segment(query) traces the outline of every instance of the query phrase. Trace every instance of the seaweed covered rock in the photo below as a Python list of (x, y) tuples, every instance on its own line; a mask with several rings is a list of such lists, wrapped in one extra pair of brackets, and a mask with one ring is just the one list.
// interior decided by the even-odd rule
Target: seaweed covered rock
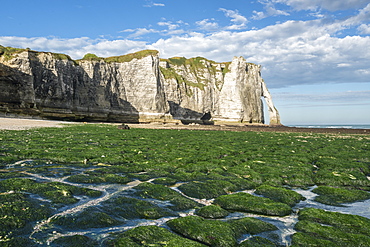
[(1, 181), (0, 182), (0, 191), (8, 191), (10, 190), (26, 192), (36, 194), (50, 200), (54, 203), (61, 204), (72, 204), (80, 201), (73, 196), (84, 195), (93, 197), (97, 197), (101, 195), (100, 191), (64, 184), (65, 183), (53, 182), (43, 183), (37, 182), (31, 179), (21, 178), (11, 178)]
[(235, 191), (236, 187), (235, 185), (228, 181), (220, 180), (208, 180), (210, 181), (198, 182), (200, 181), (195, 181), (184, 184), (183, 184), (177, 188), (188, 196), (195, 198), (202, 199), (210, 199), (214, 198), (218, 196), (227, 194), (228, 192)]
[(315, 201), (325, 204), (329, 205), (340, 206), (344, 203), (350, 203), (370, 199), (370, 193), (365, 191), (359, 190), (352, 190), (340, 188), (336, 188), (328, 186), (320, 186), (311, 191), (320, 195), (315, 198)]
[(166, 177), (162, 177), (164, 178), (158, 178), (153, 180), (152, 183), (157, 184), (168, 185), (172, 185), (176, 184), (177, 180), (172, 178)]
[(253, 235), (268, 231), (273, 231), (278, 230), (278, 228), (272, 224), (252, 217), (246, 217), (239, 219), (226, 221), (231, 225), (232, 229), (233, 228), (235, 233), (239, 236), (240, 236), (247, 233)]
[(259, 237), (260, 236), (255, 236), (239, 244), (239, 247), (275, 247), (276, 245), (271, 241), (265, 238)]
[(351, 233), (362, 234), (370, 236), (370, 219), (360, 216), (356, 215), (344, 214), (337, 212), (326, 211), (322, 209), (310, 208), (306, 208), (299, 211), (299, 220), (305, 220), (315, 222), (326, 225), (330, 225), (344, 231)]
[(158, 206), (150, 202), (134, 198), (120, 196), (120, 197), (113, 198), (109, 200), (102, 203), (102, 207), (107, 214), (118, 217), (121, 217), (125, 219), (135, 219), (139, 218), (148, 219), (156, 219), (168, 216), (177, 216), (177, 214), (172, 211)]
[(239, 238), (245, 234), (257, 234), (263, 232), (277, 230), (276, 226), (258, 219), (246, 217), (241, 219), (231, 220), (227, 221), (203, 219), (203, 218), (196, 216), (186, 216), (188, 217), (179, 218), (168, 221), (167, 224), (172, 230), (186, 237), (211, 246), (235, 246)]
[(84, 247), (88, 246), (90, 247), (99, 246), (98, 242), (86, 236), (80, 235), (74, 235), (72, 236), (65, 236), (57, 239), (53, 241), (53, 245), (55, 245), (59, 247), (71, 247), (69, 246), (78, 247)]
[(156, 226), (141, 226), (129, 230), (123, 233), (118, 235), (115, 240), (112, 241), (114, 246), (121, 247), (149, 246), (158, 246), (181, 247), (199, 247), (206, 246), (198, 242), (189, 239), (178, 236), (180, 235), (175, 234), (164, 228)]
[(136, 195), (138, 195), (142, 197), (143, 198), (151, 198), (159, 200), (166, 201), (170, 202), (172, 205), (167, 207), (172, 210), (186, 210), (194, 208), (200, 206), (200, 204), (185, 197), (179, 193), (163, 185), (147, 183), (142, 183), (135, 187), (136, 191), (137, 189)]
[(26, 195), (18, 193), (0, 193), (0, 241), (6, 241), (17, 242), (18, 240), (14, 239), (13, 235), (19, 230), (25, 227), (31, 223), (37, 220), (45, 219), (51, 215), (52, 211), (47, 205), (40, 204), (37, 200), (33, 199)]
[[(367, 246), (370, 242), (370, 237), (367, 235), (351, 233), (346, 232), (338, 229), (331, 226), (328, 226), (313, 222), (304, 220), (300, 220), (295, 226), (295, 230), (308, 234), (309, 236), (317, 238), (317, 239), (331, 241), (332, 245), (343, 246)], [(293, 236), (293, 244), (295, 245), (299, 244), (296, 239), (295, 240)]]
[(288, 189), (269, 186), (270, 185), (262, 185), (256, 189), (255, 193), (261, 195), (262, 195), (275, 201), (287, 204), (292, 207), (293, 206), (300, 201), (305, 199), (303, 196), (296, 192)]
[(72, 215), (64, 216), (53, 219), (52, 223), (62, 226), (66, 227), (70, 229), (79, 229), (98, 228), (109, 227), (124, 223), (123, 221), (115, 219), (104, 212), (99, 211), (101, 210), (91, 208), (87, 208), (87, 209), (79, 213)]
[(112, 183), (125, 184), (131, 181), (132, 181), (132, 179), (122, 176), (115, 174), (76, 174), (78, 175), (73, 175), (68, 178), (69, 181), (76, 183), (88, 183), (86, 184), (94, 183), (98, 184), (103, 183)]
[(197, 210), (196, 210), (195, 214), (204, 218), (216, 219), (225, 217), (230, 214), (229, 213), (228, 211), (216, 205), (208, 205), (210, 206), (205, 206)]
[(300, 211), (299, 216), (299, 221), (295, 226), (295, 228), (298, 232), (293, 235), (292, 240), (292, 246), (310, 246), (327, 246), (331, 245), (344, 246), (367, 246), (370, 242), (370, 219), (359, 216), (327, 211), (321, 209), (307, 208)]
[(223, 195), (215, 199), (213, 203), (214, 204), (218, 205), (227, 210), (235, 211), (246, 212), (265, 215), (278, 216), (285, 216), (290, 214), (293, 210), (287, 204), (283, 203), (276, 202), (268, 198), (264, 198), (256, 196), (251, 195), (247, 193), (240, 192), (233, 194), (227, 195)]
[(189, 216), (185, 217), (174, 219), (167, 222), (167, 225), (174, 231), (188, 238), (198, 241), (207, 245), (220, 247), (235, 246), (237, 243), (235, 236), (236, 236), (233, 230), (228, 223), (222, 221), (216, 220), (206, 220), (200, 217), (196, 216)]

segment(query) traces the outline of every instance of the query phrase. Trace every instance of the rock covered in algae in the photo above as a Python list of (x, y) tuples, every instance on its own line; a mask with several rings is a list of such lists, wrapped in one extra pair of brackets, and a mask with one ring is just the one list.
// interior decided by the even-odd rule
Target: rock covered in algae
[(222, 221), (216, 220), (206, 220), (200, 217), (196, 216), (188, 216), (186, 217), (179, 218), (168, 221), (167, 224), (172, 230), (186, 237), (200, 242), (208, 245), (221, 247), (234, 246), (237, 244), (236, 238), (234, 232), (228, 223)]
[(247, 217), (240, 219), (227, 221), (203, 219), (202, 217), (194, 216), (189, 216), (185, 217), (179, 218), (168, 221), (167, 224), (172, 230), (186, 237), (211, 246), (236, 246), (238, 238), (245, 234), (255, 234), (267, 231), (272, 231), (277, 229), (274, 225), (257, 219)]
[(262, 195), (275, 201), (287, 204), (292, 207), (293, 206), (300, 201), (305, 199), (303, 196), (296, 192), (288, 189), (275, 187), (267, 185), (261, 185), (256, 189), (255, 193), (261, 195)]
[(108, 227), (117, 225), (123, 223), (123, 221), (117, 220), (110, 216), (106, 213), (93, 208), (87, 208), (87, 209), (77, 214), (59, 217), (53, 221), (53, 223), (62, 226), (72, 229), (78, 229), (99, 228)]
[(112, 216), (121, 217), (125, 219), (136, 219), (140, 218), (145, 219), (156, 219), (168, 216), (177, 216), (177, 214), (170, 210), (163, 208), (152, 203), (151, 202), (129, 197), (120, 196), (120, 197), (113, 198), (109, 200), (102, 203), (102, 207), (107, 214)]
[(223, 218), (229, 215), (229, 212), (226, 210), (216, 205), (207, 205), (209, 206), (205, 206), (195, 211), (196, 215), (200, 216), (204, 218), (208, 218), (213, 219)]
[(195, 181), (184, 184), (180, 186), (179, 187), (179, 191), (180, 190), (185, 194), (191, 197), (201, 199), (211, 199), (221, 195), (224, 195), (231, 191), (235, 191), (236, 187), (235, 185), (228, 181), (220, 180), (208, 180), (210, 181), (198, 182), (200, 181)]
[[(31, 198), (27, 195), (19, 193), (0, 193), (0, 241), (6, 241), (15, 242), (20, 241), (13, 238), (13, 233), (15, 233), (19, 230), (25, 227), (31, 223), (37, 220), (45, 219), (51, 215), (52, 211), (47, 205), (40, 204), (40, 202), (36, 200)], [(15, 243), (14, 246), (18, 246)]]
[(167, 201), (173, 205), (167, 207), (170, 209), (173, 210), (188, 210), (200, 206), (200, 204), (196, 202), (185, 197), (179, 193), (163, 185), (148, 183), (141, 183), (134, 188), (138, 191), (135, 193), (143, 198), (153, 198), (158, 200)]
[(84, 195), (93, 197), (97, 197), (101, 195), (100, 191), (69, 185), (57, 182), (53, 182), (43, 183), (37, 182), (31, 179), (21, 178), (11, 178), (1, 181), (0, 182), (0, 191), (11, 191), (9, 190), (17, 191), (33, 193), (50, 200), (54, 203), (63, 204), (72, 204), (80, 201), (73, 196)]
[(132, 179), (115, 174), (76, 174), (78, 175), (73, 175), (68, 178), (69, 181), (76, 183), (88, 183), (86, 184), (94, 183), (98, 183), (96, 184), (103, 183), (112, 183), (125, 184), (131, 181), (132, 181)]
[(97, 241), (94, 240), (86, 236), (80, 235), (75, 235), (71, 236), (66, 236), (59, 238), (54, 241), (53, 240), (52, 246), (65, 247), (71, 247), (69, 246), (78, 247), (85, 247), (87, 246), (92, 247), (99, 246)]
[(226, 221), (231, 225), (237, 235), (242, 235), (247, 233), (253, 235), (258, 234), (263, 232), (272, 231), (278, 230), (278, 228), (274, 225), (270, 223), (262, 221), (262, 220), (251, 217), (246, 217), (239, 219)]
[(148, 246), (158, 246), (181, 247), (201, 247), (205, 245), (195, 241), (185, 238), (173, 233), (166, 229), (161, 227), (155, 226), (141, 226), (134, 228), (127, 231), (122, 234), (119, 234), (113, 242), (114, 246), (119, 247), (125, 247)]
[(256, 236), (244, 241), (240, 244), (238, 245), (241, 247), (275, 247), (276, 245), (271, 241), (267, 239), (257, 236)]
[(276, 202), (270, 199), (251, 195), (243, 192), (233, 194), (221, 196), (215, 199), (213, 203), (214, 204), (218, 205), (227, 210), (235, 211), (246, 212), (265, 215), (276, 216), (285, 216), (290, 214), (293, 210), (287, 204), (283, 203)]
[(342, 213), (326, 211), (321, 209), (309, 208), (305, 208), (299, 212), (299, 221), (295, 226), (296, 233), (292, 236), (292, 246), (328, 246), (332, 245), (343, 246), (369, 246), (370, 240), (370, 219), (356, 215), (342, 214)]
[(370, 193), (365, 191), (359, 190), (352, 190), (340, 188), (336, 188), (328, 186), (320, 186), (311, 191), (320, 195), (315, 198), (315, 201), (325, 204), (337, 206), (339, 206), (344, 203), (351, 203), (353, 202), (366, 200), (370, 198)]

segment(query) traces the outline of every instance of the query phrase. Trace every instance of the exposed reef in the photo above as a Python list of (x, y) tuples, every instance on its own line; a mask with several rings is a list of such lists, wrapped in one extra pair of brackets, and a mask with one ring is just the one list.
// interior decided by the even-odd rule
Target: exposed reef
[(145, 122), (188, 122), (211, 123), (215, 121), (223, 121), (249, 123), (264, 123), (263, 104), (261, 97), (265, 98), (269, 111), (270, 125), (280, 125), (280, 117), (272, 101), (271, 96), (261, 76), (261, 66), (247, 62), (243, 57), (234, 57), (233, 62), (219, 63), (200, 57), (188, 59), (181, 57), (160, 60), (158, 51), (152, 50), (146, 50), (122, 56), (106, 58), (100, 58), (92, 54), (88, 54), (81, 60), (72, 60), (68, 55), (45, 52), (38, 52), (27, 49), (18, 49), (0, 46), (0, 114), (5, 115), (14, 115), (33, 116), (43, 118), (79, 120), (84, 121), (118, 121), (130, 123)]

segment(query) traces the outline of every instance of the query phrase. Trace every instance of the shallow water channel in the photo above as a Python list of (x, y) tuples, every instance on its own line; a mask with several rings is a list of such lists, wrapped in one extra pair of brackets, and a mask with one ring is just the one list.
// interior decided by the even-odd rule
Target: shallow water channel
[[(33, 162), (30, 160), (26, 160), (17, 162), (8, 166), (7, 170), (13, 172), (17, 172), (24, 178), (28, 178), (41, 183), (50, 182), (57, 182), (77, 187), (96, 190), (102, 192), (101, 196), (94, 198), (86, 196), (74, 196), (78, 199), (77, 203), (62, 206), (57, 208), (49, 218), (36, 222), (32, 226), (32, 232), (27, 236), (40, 246), (54, 245), (54, 241), (64, 236), (82, 235), (87, 236), (97, 241), (102, 245), (110, 237), (112, 233), (121, 232), (140, 226), (153, 225), (161, 226), (167, 228), (166, 223), (169, 220), (190, 215), (194, 215), (195, 209), (181, 211), (177, 211), (178, 215), (161, 217), (157, 219), (147, 219), (141, 218), (125, 219), (121, 224), (117, 224), (113, 226), (81, 229), (68, 229), (68, 227), (59, 225), (52, 221), (58, 218), (75, 215), (89, 209), (95, 209), (100, 210), (108, 201), (122, 196), (127, 197), (138, 198), (133, 193), (136, 186), (142, 183), (142, 181), (134, 180), (125, 184), (108, 183), (96, 184), (76, 183), (68, 181), (69, 175), (64, 176), (58, 174), (58, 168), (54, 168), (54, 176), (50, 176), (50, 173), (46, 174), (29, 171), (29, 165)], [(370, 219), (370, 200), (348, 204), (341, 207), (331, 206), (314, 201), (317, 194), (313, 193), (314, 186), (307, 190), (299, 189), (293, 189), (307, 199), (294, 205), (292, 214), (284, 217), (270, 216), (263, 216), (254, 214), (239, 212), (232, 212), (222, 220), (238, 219), (246, 217), (253, 217), (272, 224), (276, 226), (279, 230), (260, 233), (253, 236), (260, 236), (268, 239), (283, 246), (289, 246), (291, 242), (291, 237), (295, 232), (294, 227), (298, 220), (298, 211), (304, 208), (310, 207), (322, 209), (330, 211), (362, 216)], [(204, 199), (191, 198), (180, 191), (178, 187), (182, 183), (178, 183), (169, 187), (183, 196), (196, 202), (200, 205), (212, 205), (213, 199), (206, 200)], [(148, 198), (141, 199), (163, 208), (171, 204), (165, 201)], [(87, 170), (91, 171), (92, 169), (68, 167), (73, 170), (73, 173), (83, 173)], [(31, 194), (31, 197), (40, 201), (48, 201), (48, 200), (35, 194)], [(237, 240), (241, 242), (252, 237), (252, 235), (246, 234)], [(254, 190), (242, 191), (257, 196), (259, 195), (254, 194)], [(154, 179), (144, 181), (151, 183)]]

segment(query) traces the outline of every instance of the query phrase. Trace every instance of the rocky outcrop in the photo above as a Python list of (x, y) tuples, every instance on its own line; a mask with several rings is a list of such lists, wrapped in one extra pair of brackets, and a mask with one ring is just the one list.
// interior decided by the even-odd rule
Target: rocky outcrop
[(234, 121), (250, 123), (264, 123), (261, 97), (265, 97), (270, 111), (270, 122), (274, 124), (280, 124), (279, 116), (276, 109), (272, 103), (270, 95), (260, 75), (260, 66), (248, 63), (241, 57), (235, 57), (231, 63), (218, 63), (202, 58), (194, 58), (190, 59), (180, 58), (160, 59), (157, 51), (144, 51), (119, 57), (103, 58), (92, 56), (85, 59), (74, 61), (64, 54), (59, 54), (26, 50), (10, 50), (0, 46), (0, 105), (0, 111), (4, 114), (30, 115), (45, 118), (56, 118), (80, 120), (135, 122), (205, 121)]

